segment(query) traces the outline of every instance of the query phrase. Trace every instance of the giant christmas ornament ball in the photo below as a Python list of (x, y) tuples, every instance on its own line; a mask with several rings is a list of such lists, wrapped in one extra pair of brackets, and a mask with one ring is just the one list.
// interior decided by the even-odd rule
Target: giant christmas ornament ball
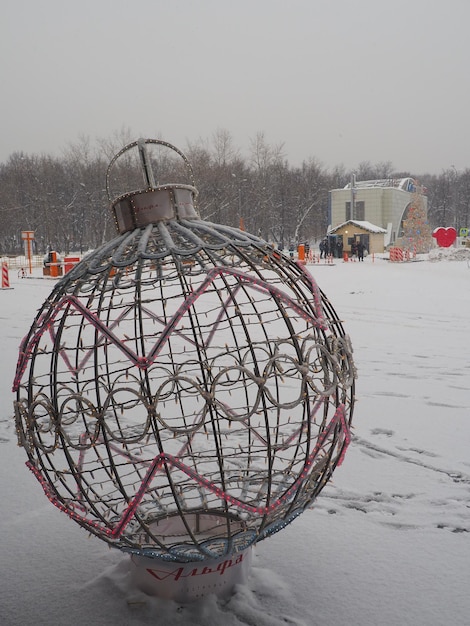
[(52, 503), (82, 527), (117, 548), (145, 557), (175, 562), (202, 561), (235, 555), (286, 526), (312, 503), (340, 463), (350, 439), (349, 428), (353, 410), (355, 373), (350, 342), (334, 309), (309, 272), (259, 238), (240, 230), (200, 220), (195, 203), (197, 192), (193, 184), (155, 183), (148, 148), (160, 144), (181, 156), (191, 176), (191, 168), (181, 151), (160, 140), (141, 140), (125, 147), (111, 162), (110, 169), (131, 150), (139, 150), (145, 185), (113, 199), (112, 208), (119, 235), (86, 257), (58, 282), (43, 304), (21, 346), (14, 385), (16, 422), (19, 442), (27, 451), (28, 465)]

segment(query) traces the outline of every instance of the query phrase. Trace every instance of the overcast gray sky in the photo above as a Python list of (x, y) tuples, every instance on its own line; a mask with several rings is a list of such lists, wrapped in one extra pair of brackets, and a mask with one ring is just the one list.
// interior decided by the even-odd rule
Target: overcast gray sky
[(329, 168), (341, 164), (351, 169), (363, 161), (391, 161), (396, 170), (409, 170), (412, 174), (437, 173), (454, 165), (459, 170), (470, 166), (470, 0), (107, 0), (1, 0), (0, 57), (1, 112), (0, 163), (16, 152), (59, 154), (83, 135), (90, 138), (109, 137), (124, 128), (131, 130), (132, 138), (159, 136), (184, 150), (188, 142), (211, 138), (219, 128), (229, 131), (237, 147), (247, 156), (251, 138), (261, 131), (270, 145), (284, 144), (285, 156), (293, 166), (312, 156)]

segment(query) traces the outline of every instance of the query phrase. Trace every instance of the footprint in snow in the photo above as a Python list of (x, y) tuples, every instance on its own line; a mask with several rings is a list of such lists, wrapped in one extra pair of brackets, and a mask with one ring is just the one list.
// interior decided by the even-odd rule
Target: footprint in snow
[(385, 435), (389, 437), (394, 435), (394, 431), (389, 429), (381, 428), (375, 428), (371, 430), (371, 434), (374, 435)]

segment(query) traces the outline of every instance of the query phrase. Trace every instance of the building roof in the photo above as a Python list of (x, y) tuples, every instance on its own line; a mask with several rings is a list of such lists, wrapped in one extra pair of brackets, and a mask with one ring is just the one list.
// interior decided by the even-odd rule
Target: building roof
[(329, 231), (331, 233), (335, 232), (341, 228), (347, 225), (357, 226), (358, 227), (369, 232), (377, 234), (384, 234), (388, 231), (381, 227), (375, 225), (368, 221), (349, 220), (337, 226), (336, 226)]
[[(417, 191), (418, 184), (413, 178), (407, 177), (405, 178), (393, 178), (374, 180), (358, 181), (354, 181), (354, 188), (358, 189), (383, 187), (400, 189), (411, 193)], [(348, 183), (343, 189), (351, 189), (351, 183)]]

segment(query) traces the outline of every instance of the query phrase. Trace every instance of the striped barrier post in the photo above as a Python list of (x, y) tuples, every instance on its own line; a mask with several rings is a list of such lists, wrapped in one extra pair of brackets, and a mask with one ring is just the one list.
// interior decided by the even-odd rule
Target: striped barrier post
[(393, 262), (402, 262), (403, 260), (403, 250), (400, 248), (395, 247), (390, 249), (390, 261)]
[(8, 265), (5, 261), (2, 264), (2, 271), (1, 288), (4, 289), (8, 289), (10, 288), (9, 279), (9, 274)]

